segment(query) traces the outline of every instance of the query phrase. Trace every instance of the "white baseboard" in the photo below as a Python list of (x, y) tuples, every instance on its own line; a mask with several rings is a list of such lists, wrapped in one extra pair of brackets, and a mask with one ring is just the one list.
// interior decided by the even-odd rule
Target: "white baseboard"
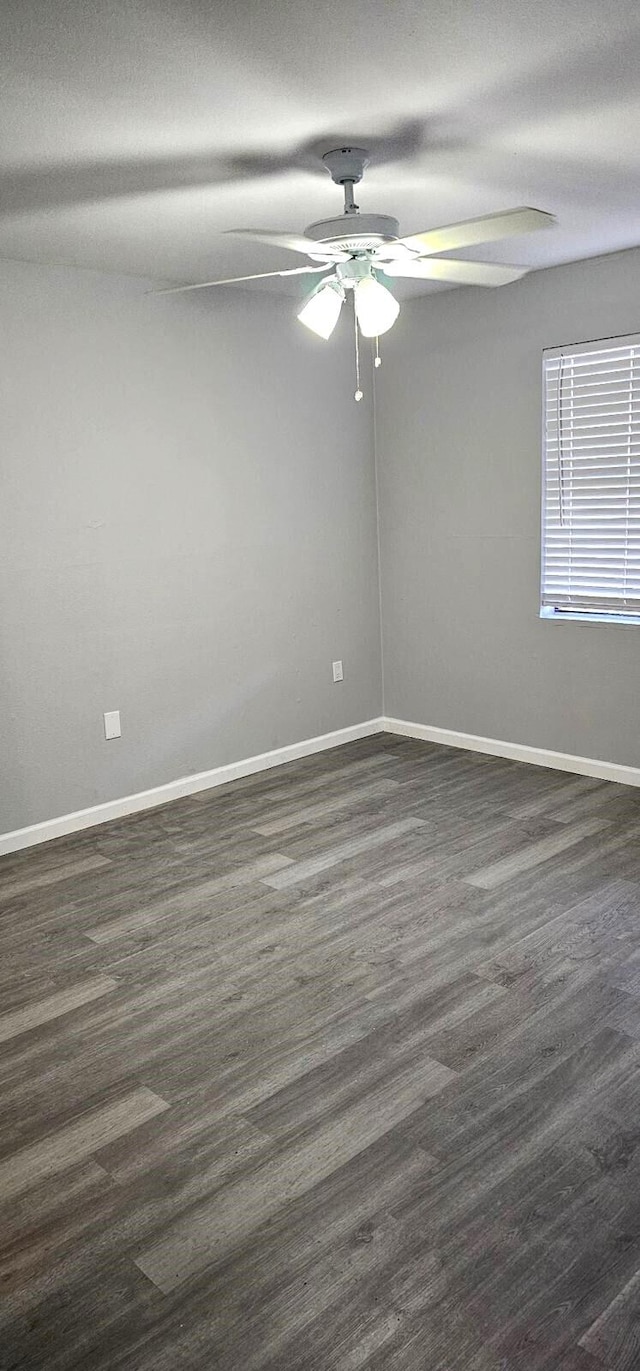
[(481, 752), (486, 754), (615, 782), (632, 786), (640, 786), (640, 768), (536, 747), (483, 737), (429, 725), (422, 725), (385, 716), (381, 722), (383, 731), (457, 748)]
[(376, 718), (203, 772), (180, 778), (154, 788), (78, 811), (0, 835), (0, 856), (31, 846), (42, 843), (201, 791), (217, 787), (246, 776), (383, 731), (383, 719)]
[(640, 786), (640, 768), (464, 733), (429, 725), (423, 725), (388, 717), (380, 717), (206, 771), (177, 779), (160, 786), (0, 835), (0, 855), (4, 855), (178, 799), (315, 753), (382, 732), (386, 732), (546, 767), (634, 786)]

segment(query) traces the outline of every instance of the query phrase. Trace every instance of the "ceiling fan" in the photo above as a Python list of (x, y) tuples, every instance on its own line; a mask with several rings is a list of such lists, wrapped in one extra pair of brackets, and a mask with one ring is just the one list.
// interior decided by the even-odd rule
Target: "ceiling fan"
[[(555, 224), (554, 215), (530, 207), (519, 208), (399, 238), (399, 222), (390, 215), (361, 213), (354, 199), (354, 186), (360, 182), (370, 159), (365, 148), (342, 147), (325, 153), (322, 159), (334, 182), (344, 189), (344, 211), (339, 217), (314, 223), (301, 234), (244, 229), (227, 231), (235, 235), (307, 255), (313, 265), (167, 288), (155, 293), (170, 294), (275, 277), (315, 274), (321, 277), (298, 311), (298, 319), (321, 338), (328, 339), (335, 328), (348, 291), (353, 292), (357, 343), (358, 329), (364, 337), (376, 339), (393, 325), (399, 313), (399, 303), (379, 277), (431, 280), (455, 284), (497, 287), (518, 280), (530, 269), (525, 267), (455, 259), (438, 254), (519, 235)], [(362, 396), (358, 379), (357, 400)]]

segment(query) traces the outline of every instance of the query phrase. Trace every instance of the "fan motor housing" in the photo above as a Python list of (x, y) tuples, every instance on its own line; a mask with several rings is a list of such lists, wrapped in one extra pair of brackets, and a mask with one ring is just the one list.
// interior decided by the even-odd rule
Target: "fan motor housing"
[(343, 215), (337, 218), (317, 222), (304, 229), (305, 236), (317, 242), (329, 243), (348, 252), (368, 251), (386, 242), (396, 240), (399, 234), (399, 225), (397, 220), (391, 216), (379, 214), (359, 214)]

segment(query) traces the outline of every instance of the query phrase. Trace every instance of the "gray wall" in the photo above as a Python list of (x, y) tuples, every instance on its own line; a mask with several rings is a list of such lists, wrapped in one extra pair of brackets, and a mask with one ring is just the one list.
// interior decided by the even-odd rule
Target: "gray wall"
[[(140, 281), (1, 262), (0, 498), (0, 832), (32, 823), (375, 716), (381, 711), (375, 497), (371, 411), (353, 403), (351, 341), (348, 322), (327, 348), (294, 324), (292, 300), (238, 292), (151, 299)], [(547, 345), (639, 330), (640, 251), (541, 272), (503, 291), (451, 291), (404, 304), (378, 374), (377, 433), (386, 713), (408, 720), (640, 766), (640, 629), (540, 621), (538, 614), (541, 387), (540, 352)], [(102, 712), (122, 710), (123, 739), (104, 742)], [(331, 660), (344, 659), (345, 683), (332, 685)]]
[(386, 347), (378, 384), (377, 439), (380, 497), (385, 705), (386, 713), (405, 720), (640, 766), (640, 627), (558, 623), (539, 620), (541, 420), (541, 351), (545, 346), (640, 330), (640, 250), (535, 273), (519, 284), (494, 291), (464, 290), (434, 295), (406, 304)]
[[(0, 381), (0, 701), (0, 831), (6, 831), (376, 716), (381, 707), (375, 496), (371, 409), (354, 403), (349, 322), (328, 347), (295, 324), (292, 300), (232, 291), (152, 300), (141, 281), (2, 263), (0, 267), (1, 352)], [(104, 742), (102, 712), (121, 709), (122, 740)], [(331, 661), (344, 658), (345, 683), (332, 684)]]

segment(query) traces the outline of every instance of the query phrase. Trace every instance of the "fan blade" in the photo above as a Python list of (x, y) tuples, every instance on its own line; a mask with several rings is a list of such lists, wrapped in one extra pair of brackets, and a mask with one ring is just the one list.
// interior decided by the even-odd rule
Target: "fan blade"
[(526, 275), (530, 268), (450, 259), (421, 259), (383, 263), (380, 269), (389, 277), (401, 277), (448, 282), (452, 283), (493, 287), (504, 285), (517, 280)]
[(233, 284), (260, 279), (294, 276), (304, 274), (313, 273), (317, 274), (326, 272), (331, 264), (327, 263), (320, 266), (304, 266), (282, 271), (260, 273), (232, 278), (226, 278), (204, 282), (170, 287), (152, 291), (146, 293), (157, 295), (166, 295), (204, 289), (227, 284)]
[(328, 244), (317, 242), (300, 235), (248, 229), (235, 229), (224, 231), (235, 236), (240, 236), (277, 247), (283, 247), (293, 251), (300, 252), (317, 259), (321, 258), (333, 262), (341, 262), (349, 260), (349, 254)]
[[(533, 208), (523, 207), (468, 221), (407, 236), (399, 240), (401, 246), (425, 255), (445, 252), (531, 232), (538, 229), (553, 226), (557, 222), (553, 215)], [(390, 259), (394, 257), (395, 244), (389, 244), (388, 249)], [(386, 248), (385, 244), (377, 255), (382, 261)]]

